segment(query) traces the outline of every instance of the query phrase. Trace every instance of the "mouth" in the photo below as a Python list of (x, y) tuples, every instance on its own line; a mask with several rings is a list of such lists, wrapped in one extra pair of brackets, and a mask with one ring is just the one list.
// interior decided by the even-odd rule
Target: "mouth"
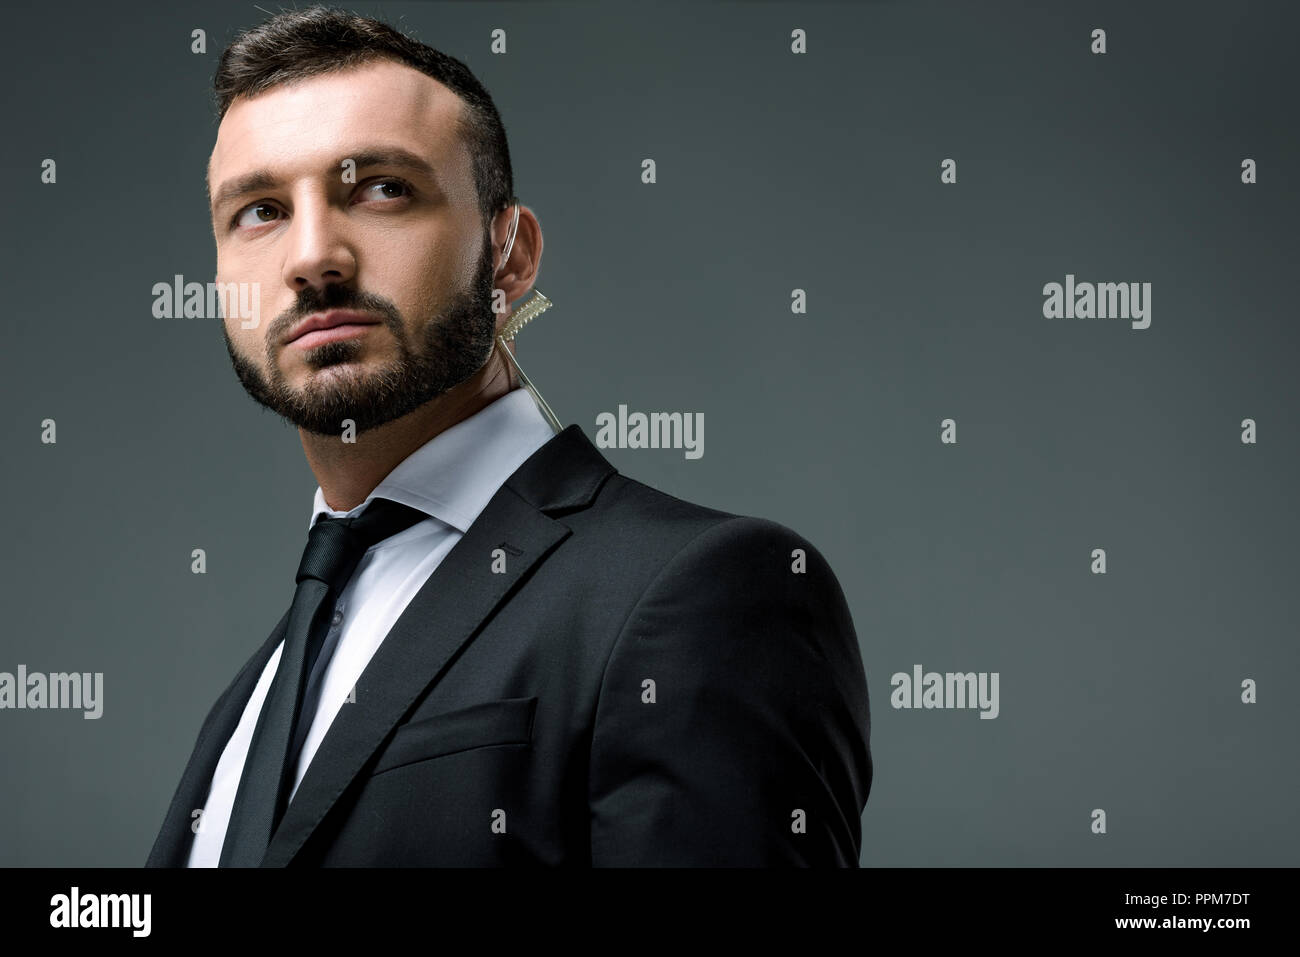
[(313, 314), (293, 328), (283, 341), (284, 346), (292, 345), (301, 348), (309, 348), (335, 341), (365, 334), (371, 327), (382, 324), (380, 320), (368, 314), (349, 310), (331, 310), (324, 313)]

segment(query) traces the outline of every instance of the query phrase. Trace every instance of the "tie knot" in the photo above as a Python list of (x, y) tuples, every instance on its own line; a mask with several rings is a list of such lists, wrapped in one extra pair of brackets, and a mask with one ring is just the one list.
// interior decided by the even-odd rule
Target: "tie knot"
[(319, 520), (312, 526), (295, 581), (300, 583), (306, 578), (313, 578), (324, 582), (337, 592), (342, 590), (366, 551), (373, 545), (427, 518), (426, 514), (414, 508), (386, 499), (373, 499), (359, 515), (351, 518), (327, 518)]

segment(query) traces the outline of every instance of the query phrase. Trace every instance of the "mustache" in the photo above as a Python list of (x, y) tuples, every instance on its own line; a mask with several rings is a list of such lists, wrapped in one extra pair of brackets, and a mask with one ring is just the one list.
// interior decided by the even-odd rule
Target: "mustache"
[(270, 341), (278, 341), (292, 327), (312, 314), (334, 309), (352, 309), (371, 313), (381, 316), (389, 327), (401, 326), (400, 314), (392, 302), (384, 297), (334, 283), (322, 291), (310, 286), (299, 294), (294, 305), (276, 317), (269, 329)]

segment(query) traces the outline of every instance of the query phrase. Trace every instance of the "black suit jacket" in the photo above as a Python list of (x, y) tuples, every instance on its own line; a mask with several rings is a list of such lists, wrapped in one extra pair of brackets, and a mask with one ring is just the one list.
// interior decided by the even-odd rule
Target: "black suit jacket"
[[(821, 554), (794, 532), (774, 522), (729, 514), (683, 501), (618, 474), (576, 425), (569, 425), (515, 470), (395, 622), (320, 744), (268, 848), (262, 866), (426, 866), (859, 865), (861, 819), (872, 780), (866, 677), (851, 619), (839, 585)], [(215, 703), (204, 722), (146, 866), (184, 866), (190, 849), (192, 812), (202, 806), (215, 766), (267, 661), (283, 637), (288, 612)], [(796, 573), (801, 548), (807, 570)]]

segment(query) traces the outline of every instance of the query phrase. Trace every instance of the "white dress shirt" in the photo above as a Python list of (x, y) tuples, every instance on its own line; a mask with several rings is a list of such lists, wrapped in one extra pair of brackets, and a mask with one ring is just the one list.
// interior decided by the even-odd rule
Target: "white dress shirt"
[[(311, 720), (299, 753), (291, 798), (333, 720), (383, 639), (411, 600), (509, 476), (555, 434), (526, 389), (517, 388), (438, 435), (405, 458), (357, 508), (344, 512), (330, 509), (317, 486), (309, 528), (320, 518), (357, 516), (373, 498), (382, 497), (419, 509), (430, 517), (369, 548), (336, 603), (332, 622), (306, 689), (301, 717)], [(188, 858), (188, 867), (217, 867), (241, 774), (260, 711), (276, 672), (283, 647), (283, 641), (269, 659), (218, 762)]]

